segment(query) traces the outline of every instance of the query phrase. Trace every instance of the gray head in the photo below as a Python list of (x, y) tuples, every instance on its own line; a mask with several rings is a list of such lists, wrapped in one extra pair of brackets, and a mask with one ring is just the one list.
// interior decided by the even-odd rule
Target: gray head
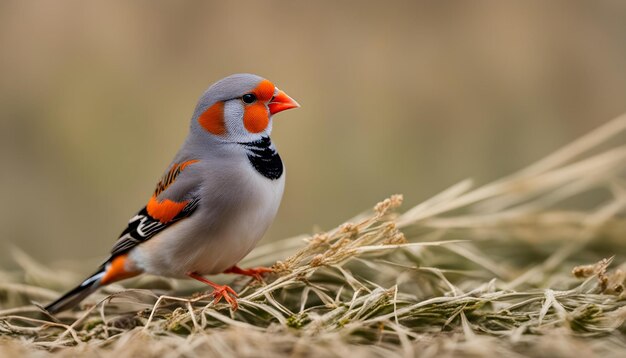
[(254, 74), (235, 74), (220, 80), (209, 87), (200, 98), (192, 118), (191, 128), (192, 134), (197, 134), (201, 137), (215, 139), (225, 142), (248, 142), (257, 140), (270, 135), (272, 127), (272, 115), (287, 109), (300, 107), (298, 103), (276, 87), (269, 81)]

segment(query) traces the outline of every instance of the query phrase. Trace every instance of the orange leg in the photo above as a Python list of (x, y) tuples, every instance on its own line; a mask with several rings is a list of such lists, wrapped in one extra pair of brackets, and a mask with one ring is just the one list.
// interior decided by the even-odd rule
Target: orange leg
[(214, 288), (213, 296), (215, 297), (214, 303), (217, 303), (223, 298), (230, 304), (233, 310), (238, 310), (238, 305), (236, 299), (238, 296), (236, 292), (230, 287), (226, 285), (219, 285), (213, 282), (194, 272), (190, 272), (185, 275), (204, 283)]
[(251, 276), (260, 281), (262, 280), (262, 275), (265, 273), (273, 272), (274, 271), (270, 268), (264, 267), (260, 267), (245, 269), (240, 268), (236, 265), (224, 271), (224, 273), (228, 273), (239, 274), (247, 276)]

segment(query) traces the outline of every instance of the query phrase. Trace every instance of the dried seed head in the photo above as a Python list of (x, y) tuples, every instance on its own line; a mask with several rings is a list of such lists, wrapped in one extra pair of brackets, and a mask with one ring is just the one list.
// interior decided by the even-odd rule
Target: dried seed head
[(345, 223), (339, 227), (339, 235), (345, 235), (345, 238), (352, 240), (356, 238), (359, 234), (359, 229), (358, 225), (351, 223)]
[(309, 242), (309, 246), (312, 248), (316, 248), (323, 245), (328, 244), (329, 240), (329, 237), (327, 233), (323, 233), (319, 234), (315, 234), (312, 238), (306, 240)]
[(615, 271), (608, 274), (607, 283), (607, 287), (604, 293), (621, 294), (624, 290), (624, 284), (626, 280), (626, 271), (620, 269), (616, 269)]
[(397, 208), (401, 205), (403, 200), (403, 196), (399, 194), (396, 194), (375, 205), (374, 209), (378, 216), (381, 216), (387, 214), (389, 210)]
[(408, 243), (408, 241), (404, 235), (403, 233), (399, 232), (394, 235), (390, 237), (389, 237), (383, 241), (383, 245), (397, 245), (404, 244)]
[(350, 244), (351, 240), (348, 238), (342, 238), (333, 244), (327, 252), (335, 252), (346, 246)]
[(579, 265), (581, 266), (577, 266), (572, 269), (572, 274), (577, 278), (587, 278), (594, 275), (595, 273), (595, 265)]
[(355, 224), (351, 223), (343, 223), (339, 228), (339, 232), (342, 233), (350, 233), (350, 234), (354, 233), (358, 233), (358, 228)]
[(389, 222), (385, 224), (382, 234), (386, 236), (394, 234), (397, 232), (396, 224), (393, 222)]
[(324, 261), (324, 257), (322, 254), (318, 254), (310, 261), (310, 265), (313, 267), (318, 267), (323, 265), (325, 260)]
[(271, 269), (276, 273), (281, 273), (288, 272), (289, 270), (288, 265), (281, 261), (278, 261), (271, 266)]
[(403, 195), (401, 194), (395, 194), (390, 197), (391, 203), (391, 208), (395, 209), (401, 206), (403, 202)]
[(591, 265), (582, 265), (574, 267), (572, 273), (575, 277), (580, 278), (585, 278), (590, 277), (596, 274), (600, 280), (605, 276), (607, 268), (611, 262), (613, 258), (604, 258), (595, 264)]

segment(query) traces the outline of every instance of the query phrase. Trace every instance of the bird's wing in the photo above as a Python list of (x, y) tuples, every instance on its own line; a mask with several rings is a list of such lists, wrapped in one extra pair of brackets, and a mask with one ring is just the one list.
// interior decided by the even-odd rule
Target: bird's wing
[(120, 255), (151, 238), (168, 227), (177, 222), (185, 219), (192, 215), (197, 207), (200, 199), (199, 194), (200, 180), (201, 176), (197, 173), (198, 160), (185, 160), (187, 161), (176, 162), (171, 165), (157, 185), (153, 195), (147, 205), (131, 218), (126, 228), (121, 234), (111, 251), (111, 258)]

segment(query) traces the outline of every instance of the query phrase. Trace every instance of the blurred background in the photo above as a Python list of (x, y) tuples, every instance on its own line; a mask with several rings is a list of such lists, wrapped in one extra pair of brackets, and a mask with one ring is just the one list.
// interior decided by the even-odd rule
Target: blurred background
[(404, 193), (406, 209), (469, 176), (483, 183), (522, 168), (626, 110), (626, 3), (618, 1), (479, 1), (465, 2), (419, 1), (376, 2), (362, 1), (132, 1), (85, 2), (75, 1), (0, 1), (0, 198), (0, 266), (12, 266), (9, 248), (13, 244), (45, 263), (82, 259), (102, 260), (130, 217), (146, 203), (158, 179), (184, 139), (197, 98), (213, 82), (231, 73), (252, 72), (270, 79), (302, 104), (301, 109), (276, 116), (273, 137), (287, 168), (287, 187), (279, 215), (264, 240), (273, 240), (333, 227), (393, 193)]

